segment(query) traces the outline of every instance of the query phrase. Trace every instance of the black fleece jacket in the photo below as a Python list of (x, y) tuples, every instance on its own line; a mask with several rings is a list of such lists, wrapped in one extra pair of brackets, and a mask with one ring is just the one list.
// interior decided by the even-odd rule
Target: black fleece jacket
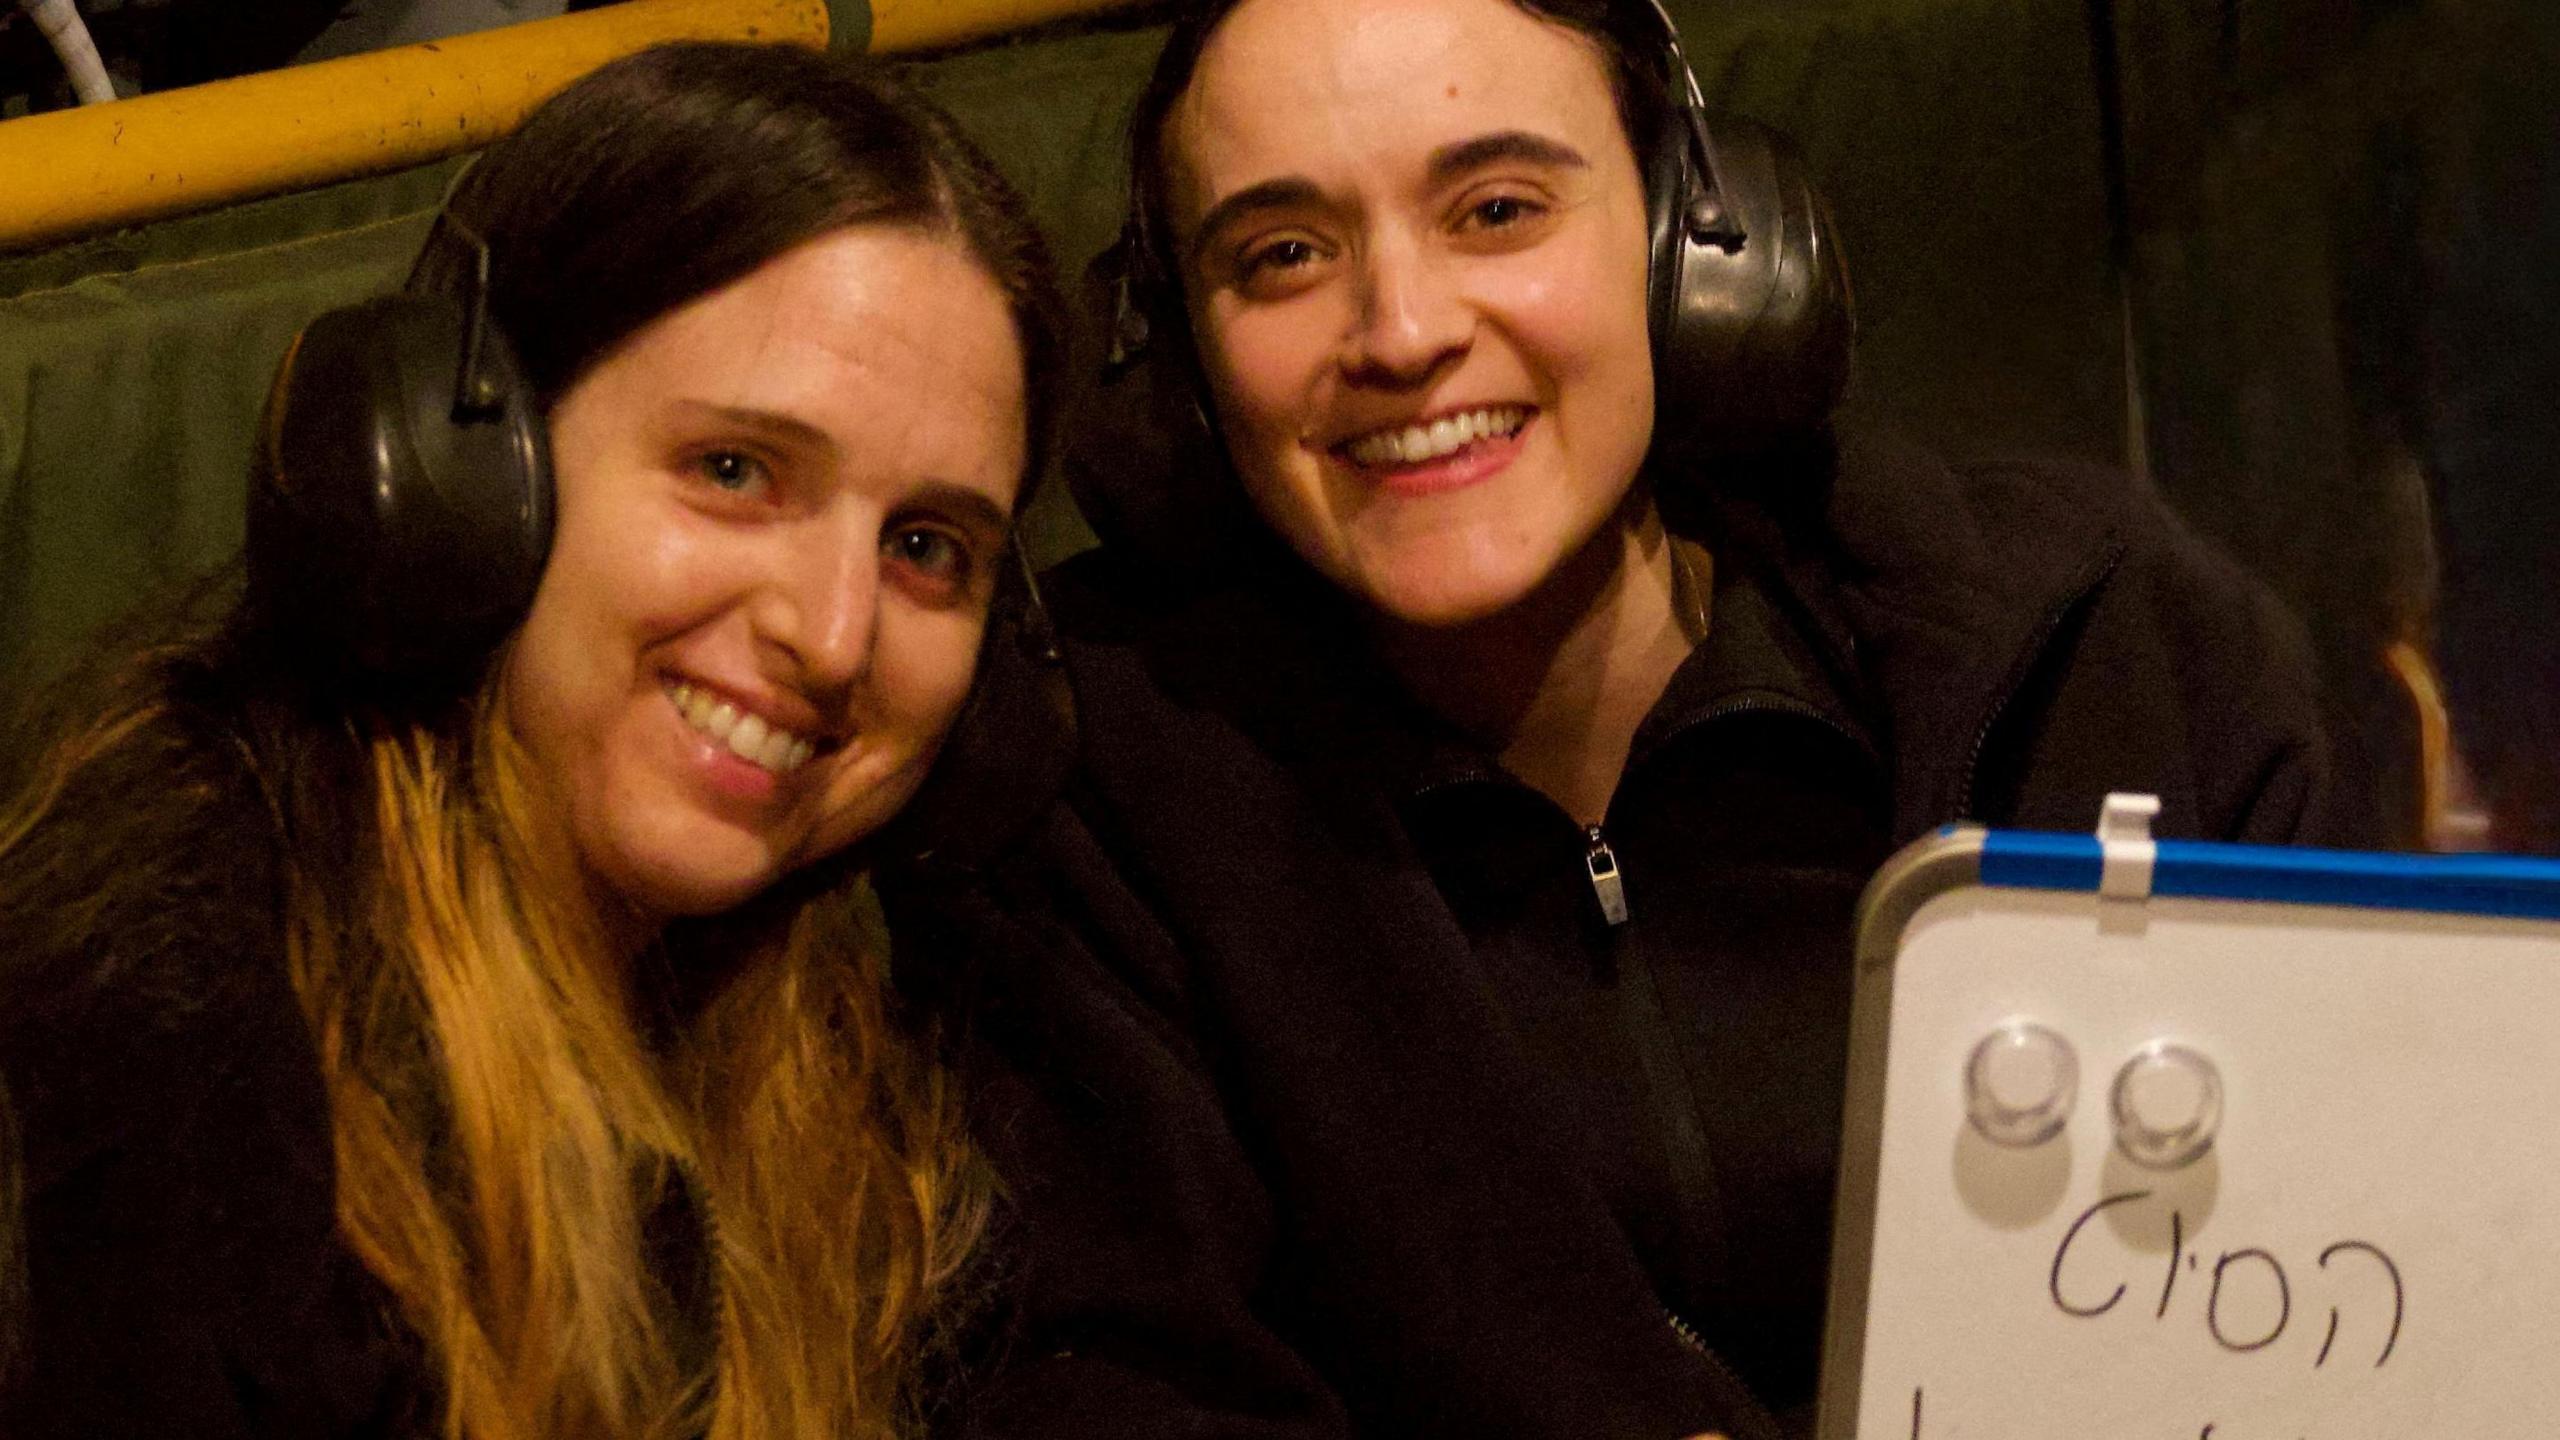
[[(1668, 1320), (1669, 1301), (1730, 1294), (1684, 1284), (1595, 1165), (1574, 1096), (1599, 1092), (1489, 961), (1521, 933), (1457, 911), (1431, 869), (1453, 842), (1416, 833), (1408, 798), (1431, 727), (1395, 697), (1319, 590), (1283, 580), (1235, 586), (1172, 606), (1102, 555), (1052, 578), (1082, 730), (1078, 766), (1027, 846), (977, 866), (928, 865), (883, 882), (904, 976), (969, 1018), (965, 1056), (983, 1140), (1011, 1187), (996, 1245), (1012, 1316), (947, 1425), (966, 1435), (1683, 1437), (1711, 1429), (1759, 1437), (1797, 1428)], [(2331, 808), (2313, 670), (2294, 626), (2263, 591), (2112, 475), (2021, 464), (1955, 468), (1886, 442), (1851, 438), (1724, 482), (1672, 521), (1711, 544), (1724, 585), (1745, 584), (1875, 757), (1854, 783), (1884, 845), (1952, 819), (2086, 829), (2109, 789), (2159, 793), (2161, 833), (2268, 841), (2369, 839)], [(1756, 933), (1768, 1013), (1802, 1015), (1799, 1044), (1823, 1052), (1843, 1034), (1849, 887), (1823, 883), (1801, 893), (1821, 914)], [(1837, 1094), (1773, 1096), (1731, 1085), (1695, 1097), (1705, 1112), (1837, 1114)], [(1723, 1248), (1792, 1245), (1795, 1272), (1820, 1274), (1826, 1221), (1751, 1233), (1707, 1237)], [(1713, 1335), (1764, 1323), (1740, 1311), (1682, 1318)], [(1758, 1366), (1809, 1375), (1810, 1355)]]
[(328, 1105), (316, 1051), (286, 970), (281, 918), (284, 872), (277, 820), (222, 724), (181, 703), (139, 731), (122, 761), (81, 772), (45, 824), (9, 854), (8, 886), (0, 894), (0, 1104), (18, 1133), (0, 1136), (0, 1190), (16, 1187), (17, 1225), (0, 1211), (0, 1434), (16, 1440), (422, 1436), (434, 1428), (433, 1390), (419, 1345), (337, 1231)]

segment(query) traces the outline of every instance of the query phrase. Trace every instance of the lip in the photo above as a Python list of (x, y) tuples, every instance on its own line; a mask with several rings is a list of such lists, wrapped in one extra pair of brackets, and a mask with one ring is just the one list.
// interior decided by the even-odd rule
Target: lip
[[(1374, 432), (1382, 426), (1364, 428), (1326, 451), (1332, 461), (1363, 477), (1391, 496), (1410, 499), (1447, 494), (1490, 480), (1511, 466), (1544, 413), (1531, 407), (1522, 425), (1507, 436), (1477, 440), (1446, 456), (1413, 464), (1369, 465), (1354, 461), (1343, 451), (1351, 440)], [(1482, 405), (1465, 405), (1445, 408), (1400, 424), (1428, 424), (1445, 416), (1486, 408)]]
[(737, 756), (727, 745), (694, 728), (677, 708), (672, 694), (661, 688), (667, 723), (672, 727), (687, 769), (710, 794), (722, 801), (753, 806), (769, 803), (782, 793), (784, 777)]
[(730, 804), (765, 805), (803, 785), (801, 778), (812, 773), (812, 764), (841, 749), (842, 741), (813, 727), (781, 726), (810, 739), (816, 749), (810, 761), (787, 773), (775, 773), (736, 754), (727, 744), (695, 728), (684, 716), (672, 691), (675, 684), (685, 684), (772, 725), (778, 724), (777, 711), (788, 715), (795, 707), (758, 702), (730, 688), (688, 673), (666, 672), (657, 687), (687, 767), (713, 796)]

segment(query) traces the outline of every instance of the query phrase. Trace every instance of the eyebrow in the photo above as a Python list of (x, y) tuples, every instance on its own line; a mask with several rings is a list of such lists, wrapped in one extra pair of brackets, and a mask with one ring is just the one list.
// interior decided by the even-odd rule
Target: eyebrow
[(763, 409), (726, 405), (694, 399), (681, 399), (676, 402), (680, 408), (723, 424), (758, 433), (766, 438), (798, 447), (816, 449), (832, 454), (837, 448), (832, 437), (819, 427), (793, 416)]
[(1432, 152), (1427, 169), (1433, 183), (1441, 183), (1470, 171), (1498, 162), (1509, 161), (1559, 169), (1588, 169), (1589, 162), (1580, 151), (1561, 141), (1526, 131), (1505, 130), (1451, 143)]
[(1009, 535), (1013, 517), (982, 491), (947, 481), (929, 480), (920, 485), (915, 492), (895, 508), (902, 511), (920, 508), (961, 512), (954, 516), (966, 523), (977, 524), (998, 535)]
[(1194, 262), (1219, 233), (1243, 216), (1258, 211), (1298, 207), (1317, 203), (1321, 198), (1321, 190), (1310, 180), (1295, 177), (1261, 182), (1222, 198), (1203, 215), (1190, 248), (1190, 257)]
[[(676, 401), (680, 407), (739, 428), (756, 431), (781, 442), (818, 449), (832, 456), (838, 448), (833, 437), (818, 427), (790, 415), (754, 408), (723, 405), (694, 399)], [(946, 480), (932, 479), (922, 482), (901, 508), (938, 508), (955, 512), (958, 518), (981, 524), (999, 533), (1010, 530), (1012, 515), (981, 491)]]
[[(1580, 151), (1560, 141), (1523, 130), (1505, 130), (1451, 143), (1433, 151), (1426, 165), (1429, 177), (1434, 186), (1484, 166), (1507, 161), (1558, 169), (1585, 169), (1590, 163)], [(1193, 262), (1222, 230), (1243, 216), (1259, 211), (1290, 208), (1318, 203), (1323, 195), (1313, 182), (1298, 176), (1259, 182), (1220, 199), (1203, 215), (1189, 250)]]

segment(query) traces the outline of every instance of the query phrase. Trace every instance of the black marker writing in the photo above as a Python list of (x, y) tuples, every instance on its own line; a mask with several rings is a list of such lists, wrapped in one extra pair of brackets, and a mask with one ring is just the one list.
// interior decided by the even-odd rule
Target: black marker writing
[[(2215, 1266), (2211, 1292), (2207, 1308), (2207, 1322), (2214, 1339), (2226, 1349), (2238, 1352), (2247, 1352), (2265, 1348), (2281, 1335), (2290, 1318), (2290, 1286), (2282, 1266), (2270, 1252), (2253, 1247), (2224, 1253)], [(2279, 1313), (2274, 1325), (2262, 1338), (2237, 1343), (2223, 1332), (2220, 1309), (2226, 1272), (2234, 1263), (2253, 1259), (2263, 1263), (2277, 1284), (2280, 1303)]]
[(2184, 1243), (2182, 1213), (2173, 1209), (2171, 1213), (2171, 1241), (2167, 1255), (2166, 1276), (2158, 1305), (2155, 1311), (2155, 1320), (2165, 1317), (2173, 1293)]
[[(2405, 1291), (2399, 1269), (2390, 1257), (2377, 1246), (2358, 1240), (2344, 1240), (2332, 1244), (2321, 1252), (2317, 1262), (2325, 1270), (2332, 1257), (2344, 1253), (2367, 1255), (2380, 1264), (2391, 1281), (2394, 1297), (2393, 1318), (2384, 1347), (2374, 1363), (2380, 1369), (2393, 1352), (2405, 1313)], [(2332, 1307), (2330, 1336), (2333, 1340), (2337, 1323), (2337, 1309)], [(2325, 1362), (2329, 1346), (2324, 1342), (2319, 1363)]]
[[(2218, 1347), (2234, 1353), (2252, 1353), (2273, 1347), (2291, 1325), (2292, 1279), (2284, 1263), (2268, 1248), (2245, 1246), (2220, 1252), (2202, 1305), (2205, 1328)], [(2127, 1281), (2118, 1278), (2102, 1295), (2097, 1290), (2107, 1262), (2080, 1254), (2079, 1243), (2092, 1222), (2109, 1209), (2149, 1199), (2154, 1192), (2146, 1190), (2108, 1194), (2076, 1215), (2053, 1252), (2048, 1274), (2048, 1295), (2055, 1308), (2076, 1319), (2096, 1319), (2117, 1311), (2126, 1293)], [(2393, 1313), (2374, 1365), (2383, 1366), (2394, 1352), (2405, 1321), (2406, 1297), (2402, 1272), (2389, 1254), (2370, 1242), (2350, 1239), (2333, 1243), (2318, 1253), (2321, 1270), (2337, 1272), (2331, 1261), (2350, 1256), (2364, 1257), (2390, 1281), (2393, 1298)], [(2180, 1269), (2201, 1270), (2199, 1253), (2189, 1249), (2182, 1211), (2168, 1210), (2166, 1267), (2153, 1316), (2155, 1322), (2166, 1321), (2175, 1302)], [(2271, 1280), (2277, 1304), (2272, 1319), (2259, 1323), (2246, 1318), (2258, 1312), (2238, 1302), (2255, 1285), (2261, 1294)], [(2326, 1367), (2340, 1334), (2344, 1312), (2334, 1303), (2312, 1368)], [(2234, 1328), (2263, 1323), (2263, 1332)], [(2226, 1312), (2226, 1299), (2238, 1308)]]
[(2056, 1307), (2075, 1317), (2090, 1318), (2106, 1313), (2122, 1298), (2125, 1286), (2119, 1282), (2105, 1300), (2093, 1306), (2077, 1306), (2065, 1298), (2062, 1292), (2062, 1271), (2073, 1244), (2089, 1222), (2111, 1206), (2147, 1199), (2151, 1191), (2123, 1192), (2103, 1198), (2086, 1209), (2073, 1222), (2055, 1253), (2049, 1276), (2049, 1292)]

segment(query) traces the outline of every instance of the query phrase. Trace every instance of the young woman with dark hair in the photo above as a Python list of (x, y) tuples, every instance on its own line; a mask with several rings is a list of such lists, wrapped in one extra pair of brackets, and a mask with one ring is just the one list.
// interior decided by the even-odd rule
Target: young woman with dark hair
[(800, 1437), (907, 1434), (918, 1422), (913, 1380), (983, 1206), (943, 1080), (887, 991), (886, 956), (857, 899), (862, 846), (917, 794), (969, 692), (1043, 415), (1053, 327), (1043, 250), (1006, 185), (930, 105), (860, 64), (776, 48), (690, 44), (621, 60), (570, 87), (482, 157), (449, 201), (412, 288), (451, 290), (486, 247), (488, 319), (512, 340), (550, 440), (558, 527), (528, 610), (451, 689), (360, 685), (258, 586), (199, 634), (144, 654), (0, 817), (0, 1074), (18, 1135), (0, 1172), (0, 1274), (20, 1295), (0, 1422), (8, 1436)]
[[(1663, 18), (1646, 0), (1215, 0), (1180, 18), (1137, 115), (1133, 155), (1137, 295), (1116, 323), (1207, 447), (1162, 476), (1098, 447), (1070, 468), (1107, 543), (1051, 580), (1082, 721), (1082, 772), (1033, 853), (969, 886), (887, 892), (893, 925), (982, 959), (980, 1130), (1009, 1182), (1016, 1324), (969, 1410), (972, 1433), (1071, 1436), (1773, 1437), (1809, 1429), (1823, 1318), (1857, 894), (1894, 847), (1953, 819), (2086, 829), (2110, 789), (2159, 793), (2164, 833), (2276, 841), (2326, 836), (2324, 740), (2306, 648), (2267, 595), (2113, 476), (2039, 465), (1953, 466), (1840, 421), (1779, 428), (1718, 451), (1674, 433), (1771, 372), (1685, 367), (1652, 295), (1654, 237), (1700, 216), (1657, 193), (1663, 135), (1688, 144)], [(1099, 409), (1071, 427), (1081, 438), (1122, 420)]]

